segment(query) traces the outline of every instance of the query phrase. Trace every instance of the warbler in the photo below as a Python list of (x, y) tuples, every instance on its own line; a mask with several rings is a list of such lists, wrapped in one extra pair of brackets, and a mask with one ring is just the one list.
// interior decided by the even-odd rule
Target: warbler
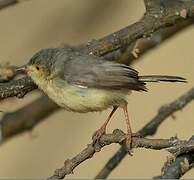
[(157, 75), (139, 76), (137, 71), (126, 65), (114, 62), (104, 60), (103, 58), (92, 55), (80, 53), (81, 52), (66, 48), (52, 48), (41, 50), (32, 57), (27, 65), (23, 67), (23, 68), (36, 84), (42, 90), (56, 103), (60, 106), (69, 111), (84, 113), (106, 110), (108, 108), (114, 108), (102, 126), (94, 133), (93, 140), (96, 141), (106, 132), (106, 127), (112, 116), (119, 107), (123, 109), (127, 126), (126, 141), (126, 145), (130, 151), (133, 132), (132, 132), (127, 107), (127, 98), (131, 91), (147, 91), (146, 82), (157, 82), (161, 81), (178, 82), (186, 82), (185, 78), (175, 76)]

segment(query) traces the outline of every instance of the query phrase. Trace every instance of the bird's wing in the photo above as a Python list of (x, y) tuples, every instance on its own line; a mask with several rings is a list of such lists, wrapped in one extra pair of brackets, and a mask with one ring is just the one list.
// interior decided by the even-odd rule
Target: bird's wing
[(86, 55), (77, 55), (70, 58), (71, 60), (64, 61), (64, 67), (63, 76), (64, 78), (68, 83), (78, 85), (82, 87), (86, 87), (88, 88), (92, 87), (97, 88), (118, 89), (125, 89), (141, 91), (142, 90), (146, 91), (145, 83), (142, 82), (138, 80), (138, 72), (128, 66), (121, 64), (112, 62), (108, 62), (103, 60), (100, 58), (94, 56)]

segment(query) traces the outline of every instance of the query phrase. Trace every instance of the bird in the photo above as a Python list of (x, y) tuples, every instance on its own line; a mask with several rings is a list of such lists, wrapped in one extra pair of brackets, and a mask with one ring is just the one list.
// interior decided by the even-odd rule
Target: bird
[(138, 91), (143, 92), (147, 91), (146, 84), (148, 82), (188, 82), (185, 78), (177, 76), (159, 75), (150, 75), (140, 76), (138, 71), (126, 65), (117, 62), (107, 61), (101, 57), (90, 54), (83, 53), (77, 50), (73, 50), (69, 48), (46, 48), (48, 49), (43, 49), (38, 52), (31, 58), (27, 64), (17, 70), (24, 70), (32, 79), (37, 86), (52, 100), (61, 107), (68, 111), (82, 113), (102, 111), (112, 107), (112, 110), (108, 117), (100, 128), (96, 130), (93, 136), (93, 141), (95, 142), (99, 140), (102, 135), (106, 133), (106, 128), (113, 115), (118, 108), (122, 108), (124, 113), (127, 128), (126, 137), (126, 146), (130, 153), (133, 134), (130, 123), (130, 119), (127, 106), (128, 102), (127, 99), (132, 91)]

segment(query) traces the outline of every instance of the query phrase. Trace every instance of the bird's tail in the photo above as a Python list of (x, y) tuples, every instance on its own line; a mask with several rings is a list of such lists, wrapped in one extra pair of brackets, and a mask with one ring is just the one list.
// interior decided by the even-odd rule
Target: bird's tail
[(160, 75), (147, 75), (145, 76), (139, 76), (139, 80), (143, 82), (161, 82), (159, 81), (166, 82), (181, 82), (186, 83), (187, 81), (185, 78), (176, 76)]

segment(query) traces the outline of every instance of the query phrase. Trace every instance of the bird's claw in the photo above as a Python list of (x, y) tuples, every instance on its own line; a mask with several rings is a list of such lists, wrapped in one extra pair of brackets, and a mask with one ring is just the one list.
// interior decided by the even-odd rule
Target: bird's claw
[(133, 151), (132, 150), (132, 139), (133, 137), (140, 138), (142, 137), (140, 133), (128, 133), (126, 136), (126, 146), (128, 153), (128, 154), (132, 156)]
[(106, 132), (105, 128), (101, 128), (99, 129), (94, 133), (92, 137), (93, 143), (97, 142), (101, 137), (101, 136), (105, 134)]

